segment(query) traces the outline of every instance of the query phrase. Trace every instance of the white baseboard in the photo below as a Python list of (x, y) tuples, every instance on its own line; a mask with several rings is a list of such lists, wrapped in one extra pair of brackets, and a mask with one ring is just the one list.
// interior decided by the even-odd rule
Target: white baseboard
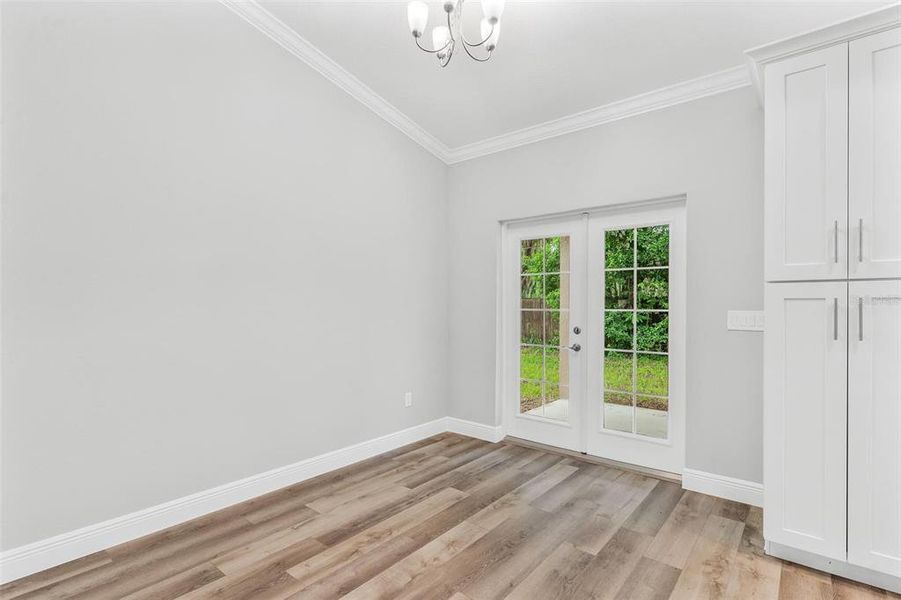
[(759, 507), (763, 507), (763, 488), (762, 484), (711, 473), (685, 468), (682, 477), (682, 484), (684, 489), (694, 491)]
[(503, 426), (491, 426), (479, 423), (452, 417), (446, 417), (446, 430), (455, 433), (483, 440), (494, 443), (499, 442), (504, 436)]
[[(503, 426), (492, 426), (452, 417), (446, 417), (333, 451), (113, 519), (0, 553), (0, 583), (5, 583), (187, 521), (400, 447), (447, 431), (495, 443), (504, 438)], [(689, 469), (683, 471), (683, 488), (758, 506), (762, 506), (762, 485), (755, 483)]]
[(433, 421), (320, 455), (129, 514), (7, 551), (0, 554), (0, 583), (5, 583), (128, 541), (138, 538), (331, 471), (446, 431), (447, 423), (445, 417)]

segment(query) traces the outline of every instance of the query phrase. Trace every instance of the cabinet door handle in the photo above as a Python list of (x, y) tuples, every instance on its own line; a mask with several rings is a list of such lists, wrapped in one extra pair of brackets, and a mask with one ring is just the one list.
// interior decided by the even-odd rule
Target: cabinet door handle
[(858, 241), (858, 262), (863, 263), (863, 235), (864, 237), (863, 219), (860, 217), (858, 225), (859, 232)]
[(834, 298), (833, 313), (833, 340), (838, 341), (838, 298), (836, 297)]
[(834, 220), (834, 229), (833, 233), (834, 241), (834, 261), (836, 264), (839, 262), (838, 229), (838, 220)]
[(859, 342), (864, 340), (863, 326), (864, 328), (863, 305), (863, 297), (858, 297), (858, 318)]

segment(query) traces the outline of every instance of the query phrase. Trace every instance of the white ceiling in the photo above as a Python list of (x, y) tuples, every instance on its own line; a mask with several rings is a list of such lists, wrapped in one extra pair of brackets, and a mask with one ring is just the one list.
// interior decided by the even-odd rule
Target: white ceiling
[[(600, 2), (575, 1), (507, 2), (498, 49), (489, 63), (474, 63), (461, 50), (446, 69), (440, 69), (435, 58), (418, 50), (406, 27), (406, 2), (259, 0), (261, 5), (451, 149), (743, 64), (743, 50), (812, 29), (884, 6), (886, 2), (734, 1), (727, 0)], [(463, 6), (470, 39), (476, 39), (481, 10), (478, 0), (471, 0)], [(429, 31), (442, 15), (440, 1), (430, 0)]]

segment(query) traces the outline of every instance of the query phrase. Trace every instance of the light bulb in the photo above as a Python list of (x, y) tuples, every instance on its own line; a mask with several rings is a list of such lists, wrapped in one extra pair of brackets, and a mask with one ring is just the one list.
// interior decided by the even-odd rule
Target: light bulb
[(434, 49), (439, 50), (444, 48), (450, 40), (450, 32), (447, 26), (442, 25), (440, 26), (436, 26), (432, 31), (432, 38)]
[(481, 22), (481, 39), (484, 40), (488, 38), (484, 45), (487, 51), (492, 51), (496, 48), (500, 30), (500, 21), (494, 24), (492, 30), (492, 25), (486, 17)]
[(408, 23), (411, 31), (414, 37), (421, 37), (425, 29), (428, 19), (428, 6), (423, 2), (419, 0), (410, 1), (407, 8)]
[(499, 21), (504, 9), (505, 1), (503, 0), (483, 0), (481, 1), (484, 17), (491, 23), (495, 23)]

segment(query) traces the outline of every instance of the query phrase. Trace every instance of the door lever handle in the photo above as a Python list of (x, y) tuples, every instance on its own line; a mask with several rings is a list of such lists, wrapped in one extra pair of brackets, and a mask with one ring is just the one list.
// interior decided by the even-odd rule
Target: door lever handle
[(567, 347), (569, 349), (575, 352), (579, 352), (581, 349), (581, 345), (577, 343)]

